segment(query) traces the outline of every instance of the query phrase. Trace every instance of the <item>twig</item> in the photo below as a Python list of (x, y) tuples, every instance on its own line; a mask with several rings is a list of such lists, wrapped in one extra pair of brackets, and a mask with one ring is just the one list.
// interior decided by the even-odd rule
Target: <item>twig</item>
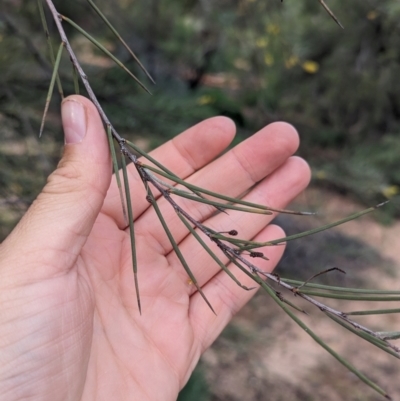
[[(238, 267), (265, 289), (296, 322), (304, 329), (320, 344), (365, 382), (385, 396), (389, 398), (385, 393), (352, 367), (329, 348), (282, 304), (286, 303), (301, 312), (305, 312), (284, 299), (281, 292), (276, 291), (268, 281), (272, 282), (290, 292), (295, 296), (302, 298), (335, 320), (346, 326), (351, 327), (351, 331), (361, 334), (360, 336), (384, 347), (390, 348), (393, 355), (400, 357), (400, 349), (386, 340), (394, 338), (386, 332), (375, 332), (364, 326), (352, 320), (344, 313), (320, 302), (305, 293), (308, 283), (314, 276), (299, 286), (295, 286), (281, 279), (275, 274), (262, 271), (244, 256), (265, 258), (261, 252), (252, 251), (256, 248), (275, 245), (293, 239), (300, 238), (301, 234), (264, 243), (260, 243), (223, 236), (223, 232), (217, 232), (198, 221), (187, 212), (172, 198), (172, 194), (189, 198), (194, 201), (213, 204), (221, 211), (229, 207), (234, 207), (235, 199), (231, 198), (185, 183), (173, 173), (167, 170), (157, 162), (154, 163), (163, 171), (153, 171), (157, 174), (183, 185), (196, 196), (192, 195), (188, 192), (179, 190), (174, 186), (162, 180), (150, 171), (152, 167), (143, 165), (131, 150), (136, 148), (119, 135), (112, 125), (100, 104), (69, 42), (62, 25), (62, 20), (66, 19), (57, 12), (52, 0), (45, 0), (54, 19), (63, 44), (70, 57), (72, 63), (82, 81), (91, 100), (95, 105), (104, 123), (118, 144), (124, 159), (125, 156), (133, 163), (147, 190), (148, 198), (159, 218), (174, 250), (198, 291), (213, 312), (212, 306), (207, 300), (180, 251), (165, 221), (149, 186), (150, 183), (172, 207), (195, 238), (201, 238), (194, 234), (196, 229), (200, 231), (221, 250), (228, 260)], [(330, 224), (325, 227), (332, 227), (360, 216), (375, 209), (379, 205), (335, 223)], [(140, 301), (138, 292), (137, 269), (134, 255), (133, 262), (139, 309)], [(204, 193), (230, 203), (216, 202), (203, 198)], [(248, 208), (242, 211), (250, 212), (253, 205), (247, 202), (237, 200), (239, 204), (244, 205)], [(281, 210), (254, 205), (266, 213)], [(129, 213), (131, 236), (133, 236), (133, 215)], [(320, 231), (324, 228), (317, 228), (307, 233), (315, 233)], [(210, 248), (205, 247), (206, 251), (215, 259)], [(236, 283), (245, 288), (238, 280), (234, 279)], [(127, 167), (123, 164), (125, 176)], [(127, 204), (130, 199), (127, 193)], [(323, 0), (318, 0), (324, 5)]]
[[(139, 174), (144, 182), (151, 183), (180, 215), (184, 216), (192, 225), (200, 230), (223, 250), (223, 252), (238, 260), (250, 270), (254, 274), (261, 275), (307, 301), (322, 311), (327, 312), (343, 320), (358, 330), (360, 330), (378, 339), (383, 340), (382, 336), (362, 325), (348, 318), (346, 314), (342, 312), (330, 307), (303, 293), (296, 287), (289, 284), (281, 280), (276, 275), (262, 271), (238, 252), (238, 248), (228, 245), (215, 236), (213, 232), (190, 215), (175, 202), (170, 193), (170, 189), (174, 187), (159, 179), (149, 172), (138, 160), (137, 156), (131, 152), (126, 144), (125, 139), (120, 136), (112, 125), (98, 101), (91, 87), (87, 77), (80, 64), (69, 42), (61, 23), (62, 17), (57, 11), (51, 0), (46, 1), (54, 18), (62, 40), (68, 52), (73, 63), (81, 78), (90, 98), (97, 108), (104, 123), (111, 128), (113, 136), (117, 141), (121, 149), (121, 152), (129, 158), (135, 166)], [(392, 348), (395, 352), (400, 352), (399, 348), (386, 341), (388, 347)]]

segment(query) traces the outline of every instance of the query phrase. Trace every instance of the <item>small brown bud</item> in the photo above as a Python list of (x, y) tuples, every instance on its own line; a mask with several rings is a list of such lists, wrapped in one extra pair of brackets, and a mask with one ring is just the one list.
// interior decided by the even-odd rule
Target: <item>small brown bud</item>
[(227, 234), (232, 236), (236, 236), (238, 235), (238, 231), (233, 229), (234, 230), (226, 231), (222, 231), (218, 233), (220, 234)]

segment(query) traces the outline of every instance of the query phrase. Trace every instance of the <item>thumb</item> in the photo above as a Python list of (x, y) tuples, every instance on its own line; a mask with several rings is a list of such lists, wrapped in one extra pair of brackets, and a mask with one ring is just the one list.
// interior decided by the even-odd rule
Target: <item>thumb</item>
[(7, 253), (18, 250), (18, 256), (29, 265), (33, 262), (55, 269), (54, 273), (69, 269), (75, 261), (87, 239), (103, 204), (111, 179), (111, 166), (108, 142), (101, 119), (94, 105), (86, 98), (79, 96), (70, 96), (62, 102), (62, 119), (65, 136), (65, 146), (62, 158), (57, 168), (50, 176), (46, 185), (15, 229), (3, 244)]

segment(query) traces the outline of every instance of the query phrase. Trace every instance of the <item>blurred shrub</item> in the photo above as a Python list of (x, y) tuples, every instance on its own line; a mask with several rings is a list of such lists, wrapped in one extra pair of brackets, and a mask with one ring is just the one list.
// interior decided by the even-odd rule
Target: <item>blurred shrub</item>
[(206, 401), (210, 400), (210, 393), (203, 370), (201, 363), (195, 368), (193, 373), (185, 387), (181, 391), (178, 397), (177, 401)]
[[(343, 0), (330, 0), (329, 5), (344, 25), (346, 30), (341, 30), (329, 17), (316, 0), (287, 1), (237, 0), (212, 1), (181, 0), (117, 1), (118, 7), (104, 0), (96, 1), (158, 81), (151, 98), (135, 85), (132, 80), (72, 30), (67, 28), (74, 47), (81, 59), (99, 98), (118, 129), (125, 135), (143, 136), (152, 147), (206, 117), (222, 114), (231, 117), (237, 123), (240, 139), (272, 121), (286, 120), (298, 127), (302, 137), (301, 153), (324, 178), (317, 181), (353, 195), (369, 204), (396, 195), (396, 189), (400, 184), (397, 157), (400, 146), (400, 24), (400, 6), (397, 0), (357, 0), (350, 3)], [(0, 117), (23, 137), (32, 137), (38, 130), (50, 73), (46, 44), (34, 3), (20, 0), (5, 0), (0, 18)], [(129, 59), (128, 54), (83, 0), (72, 3), (57, 1), (60, 10), (71, 17), (96, 36), (142, 79), (143, 75)], [(53, 101), (45, 135), (63, 141), (57, 118), (58, 106)], [(64, 78), (66, 95), (73, 91), (70, 66), (65, 62), (61, 72)], [(12, 174), (11, 166), (3, 156), (0, 167)], [(49, 21), (50, 29), (54, 32), (54, 25)], [(49, 161), (51, 167), (54, 158), (53, 154)], [(0, 190), (5, 191), (2, 181)]]

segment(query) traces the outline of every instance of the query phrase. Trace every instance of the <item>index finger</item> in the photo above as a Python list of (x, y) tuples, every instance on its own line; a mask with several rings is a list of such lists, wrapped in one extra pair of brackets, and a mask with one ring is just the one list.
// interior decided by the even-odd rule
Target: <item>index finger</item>
[[(229, 118), (223, 117), (215, 117), (206, 120), (190, 128), (181, 134), (167, 142), (150, 153), (152, 157), (183, 179), (189, 176), (207, 164), (220, 154), (231, 142), (235, 135), (236, 129), (234, 123)], [(130, 164), (128, 167), (128, 171), (131, 193), (133, 200), (133, 212), (136, 219), (139, 216), (150, 206), (146, 199), (146, 191), (134, 165)], [(111, 217), (121, 229), (127, 226), (123, 216), (120, 198), (115, 178), (114, 176), (101, 211)]]

